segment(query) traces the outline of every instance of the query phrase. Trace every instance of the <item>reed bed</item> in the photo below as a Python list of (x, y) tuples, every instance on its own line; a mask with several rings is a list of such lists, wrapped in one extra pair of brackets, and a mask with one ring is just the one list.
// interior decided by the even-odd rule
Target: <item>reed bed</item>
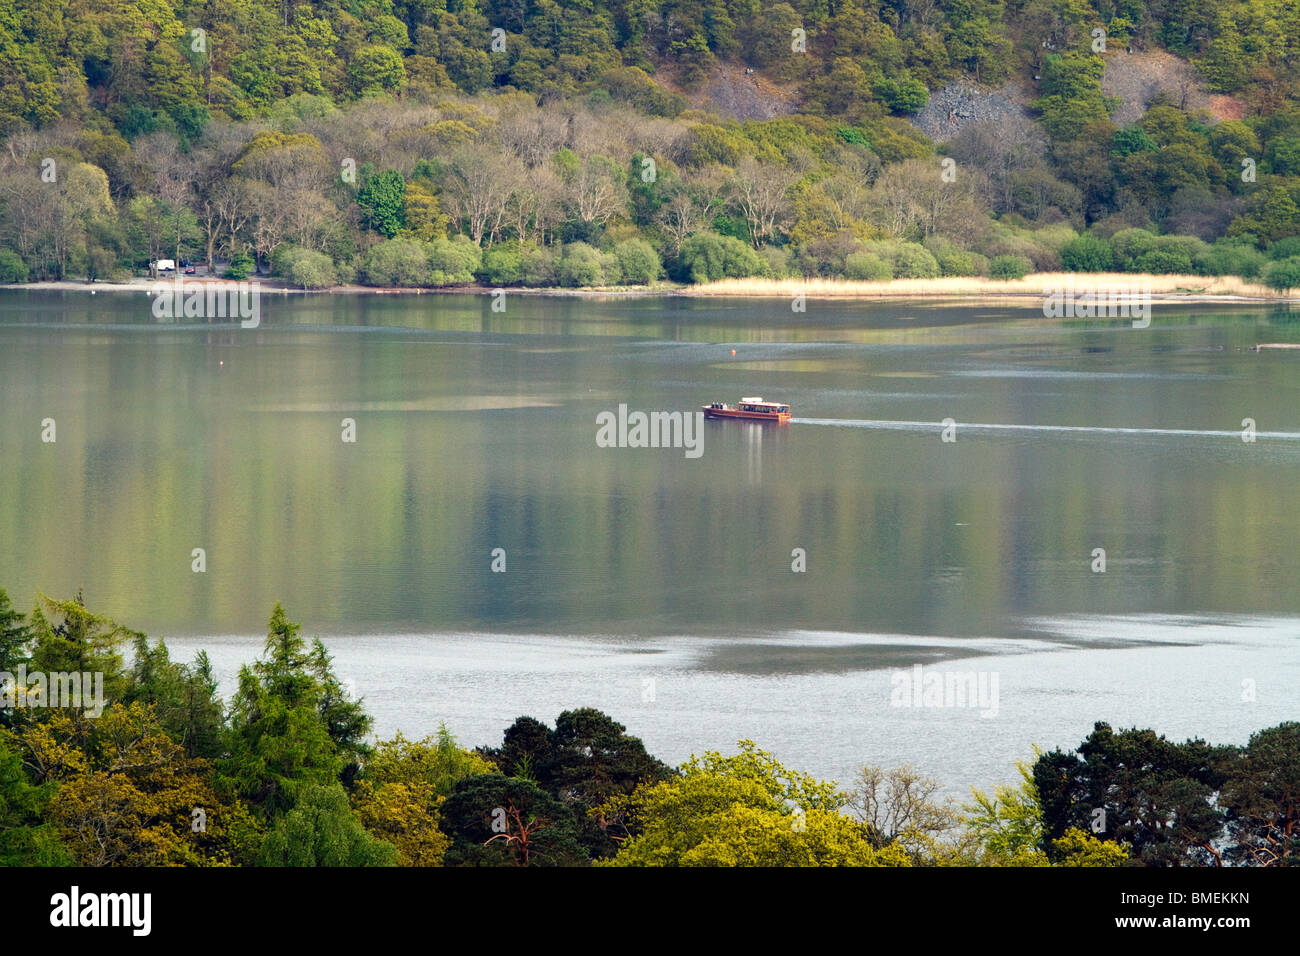
[(1154, 296), (1194, 300), (1219, 298), (1284, 301), (1295, 297), (1234, 276), (1155, 275), (1126, 273), (1078, 273), (1052, 272), (1031, 274), (1020, 280), (998, 280), (981, 277), (955, 277), (866, 281), (826, 278), (801, 278), (779, 279), (759, 278), (727, 279), (680, 289), (680, 294), (694, 296), (776, 297), (791, 298), (800, 293), (812, 298), (847, 298), (996, 297), (1041, 299), (1049, 290), (1073, 288), (1078, 294), (1090, 290), (1132, 292), (1148, 291)]

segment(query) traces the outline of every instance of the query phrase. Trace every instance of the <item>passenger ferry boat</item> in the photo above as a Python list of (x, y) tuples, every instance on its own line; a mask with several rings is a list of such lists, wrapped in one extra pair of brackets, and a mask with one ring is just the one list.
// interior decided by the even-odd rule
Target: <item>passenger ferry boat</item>
[(784, 404), (764, 401), (761, 397), (742, 397), (736, 406), (719, 403), (702, 406), (702, 410), (706, 418), (717, 419), (738, 419), (752, 421), (787, 423), (791, 420), (790, 406)]

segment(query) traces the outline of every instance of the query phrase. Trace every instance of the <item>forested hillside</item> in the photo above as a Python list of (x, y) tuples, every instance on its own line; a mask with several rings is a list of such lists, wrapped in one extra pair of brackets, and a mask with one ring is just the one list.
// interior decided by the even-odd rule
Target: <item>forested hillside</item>
[[(275, 273), (307, 288), (354, 281), (376, 285), (613, 285), (754, 275), (879, 278), (966, 275), (1016, 276), (1051, 269), (1246, 276), (1286, 289), (1300, 282), (1300, 9), (1290, 0), (894, 0), (703, 0), (437, 0), (326, 2), (114, 0), (0, 0), (0, 281), (138, 276), (157, 258), (192, 259), (214, 274)], [(1102, 90), (1108, 62), (1161, 49), (1188, 60), (1194, 86), (1228, 108), (1202, 109), (1188, 90), (1152, 85), (1126, 106), (1137, 121), (1117, 126), (1118, 101)], [(966, 124), (946, 143), (931, 143), (908, 119), (953, 81), (1005, 90), (1025, 110)], [(724, 63), (789, 94), (790, 115), (750, 121), (688, 107)]]

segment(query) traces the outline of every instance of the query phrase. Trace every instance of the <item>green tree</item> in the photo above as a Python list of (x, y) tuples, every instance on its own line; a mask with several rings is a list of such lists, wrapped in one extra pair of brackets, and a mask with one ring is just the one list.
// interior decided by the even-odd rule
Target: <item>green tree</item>
[(183, 747), (187, 756), (213, 759), (221, 755), (223, 726), (222, 702), (217, 693), (217, 682), (206, 652), (199, 651), (193, 666), (171, 661), (166, 644), (160, 640), (152, 648), (146, 635), (140, 634), (134, 640), (134, 660), (129, 675), (129, 683), (123, 698), (126, 703), (138, 701), (152, 705), (159, 722), (171, 738)]
[(359, 762), (370, 750), (365, 741), (374, 721), (366, 712), (361, 699), (354, 700), (334, 673), (333, 660), (320, 640), (316, 638), (312, 641), (307, 659), (307, 668), (314, 681), (317, 711), (334, 746), (347, 762), (344, 769), (344, 781), (350, 780), (359, 768)]
[(844, 274), (847, 279), (863, 281), (882, 281), (891, 279), (893, 275), (892, 265), (877, 254), (865, 251), (858, 251), (848, 255), (845, 260)]
[(601, 253), (596, 249), (584, 242), (572, 242), (565, 245), (557, 268), (560, 285), (572, 287), (588, 287), (606, 284), (607, 270), (605, 261)]
[(991, 796), (977, 789), (972, 792), (973, 802), (965, 807), (967, 828), (973, 837), (977, 848), (975, 860), (979, 865), (1034, 866), (1048, 866), (1048, 860), (1042, 849), (1042, 811), (1037, 789), (1029, 765), (1016, 763), (1023, 782), (1017, 787), (999, 785)]
[(72, 864), (72, 857), (62, 845), (55, 825), (49, 821), (48, 807), (56, 788), (54, 784), (33, 785), (28, 778), (18, 754), (0, 732), (0, 866), (58, 866)]
[(1062, 266), (1068, 271), (1093, 273), (1110, 271), (1114, 265), (1114, 255), (1110, 244), (1105, 238), (1089, 232), (1070, 240), (1062, 249), (1060, 254)]
[(1257, 277), (1266, 265), (1267, 258), (1252, 242), (1233, 239), (1220, 239), (1208, 248), (1199, 260), (1198, 269), (1205, 274), (1214, 276), (1233, 275), (1248, 279)]
[(0, 283), (22, 283), (28, 281), (29, 271), (26, 264), (20, 256), (9, 250), (0, 250)]
[(324, 289), (333, 286), (337, 280), (334, 265), (329, 256), (321, 252), (298, 248), (285, 260), (283, 273), (290, 282), (302, 289)]
[(569, 808), (537, 786), (526, 780), (493, 773), (463, 778), (441, 807), (441, 826), (452, 842), (444, 857), (447, 865), (474, 866), (563, 866), (584, 864), (588, 857), (578, 838), (578, 824)]
[(435, 287), (470, 284), (474, 279), (474, 273), (482, 266), (482, 249), (467, 236), (458, 235), (450, 239), (437, 238), (426, 245), (428, 270), (424, 282)]
[(361, 269), (363, 278), (367, 285), (384, 286), (418, 287), (425, 284), (429, 277), (428, 253), (425, 245), (415, 240), (393, 239), (378, 244), (371, 248), (364, 258)]
[(1016, 787), (1001, 785), (991, 795), (973, 789), (973, 802), (965, 807), (965, 824), (972, 843), (959, 849), (949, 861), (984, 866), (1038, 867), (1054, 865), (1074, 867), (1123, 866), (1129, 858), (1125, 848), (1114, 842), (1101, 840), (1077, 827), (1070, 827), (1057, 839), (1048, 841), (1043, 828), (1043, 809), (1033, 771), (1028, 764), (1021, 762), (1016, 764), (1022, 783)]
[(1101, 721), (1073, 754), (1058, 750), (1040, 755), (1033, 767), (1033, 781), (1041, 799), (1044, 838), (1049, 844), (1064, 837), (1070, 828), (1087, 831), (1097, 824), (1102, 839), (1128, 845), (1134, 858), (1148, 865), (1183, 865), (1203, 863), (1219, 856), (1215, 844), (1223, 832), (1223, 810), (1213, 799), (1225, 777), (1220, 766), (1231, 748), (1213, 747), (1197, 739), (1178, 745), (1149, 730), (1114, 731)]
[(27, 649), (32, 637), (32, 632), (23, 615), (15, 609), (6, 590), (0, 587), (0, 672), (14, 673), (18, 665), (27, 661)]
[(1197, 66), (1210, 81), (1214, 89), (1223, 92), (1232, 92), (1240, 88), (1249, 76), (1250, 60), (1243, 47), (1242, 38), (1228, 11), (1223, 10), (1215, 26), (1215, 36), (1210, 40), (1205, 55), (1196, 60)]
[(1300, 207), (1291, 189), (1280, 183), (1263, 185), (1246, 199), (1246, 208), (1228, 226), (1228, 236), (1251, 235), (1262, 243), (1300, 234)]
[(103, 694), (107, 702), (121, 699), (128, 685), (120, 648), (139, 634), (116, 624), (108, 618), (88, 611), (79, 594), (75, 599), (61, 601), (42, 596), (30, 617), (32, 648), (29, 669), (51, 675), (59, 673), (103, 674)]
[(663, 275), (663, 267), (658, 254), (650, 243), (643, 239), (627, 239), (615, 245), (614, 253), (624, 283), (634, 285), (647, 285), (653, 283)]
[(406, 184), (402, 174), (394, 170), (388, 170), (368, 177), (356, 196), (356, 201), (363, 211), (363, 221), (371, 228), (385, 237), (391, 239), (406, 226), (405, 207)]
[[(1227, 777), (1220, 794), (1220, 801), (1226, 810), (1230, 844), (1224, 856), (1234, 863), (1267, 866), (1295, 865), (1300, 859), (1300, 722), (1287, 722), (1253, 734), (1245, 748), (1229, 757), (1224, 766)], [(1296, 267), (1300, 271), (1300, 259), (1295, 259)]]
[(266, 819), (291, 808), (307, 789), (354, 775), (364, 751), (361, 739), (370, 727), (360, 703), (350, 700), (331, 672), (329, 658), (318, 640), (309, 648), (299, 634), (299, 625), (289, 621), (278, 602), (273, 612), (263, 658), (240, 669), (238, 690), (231, 705), (228, 739), (229, 756), (218, 762), (222, 778)]
[(712, 282), (724, 278), (740, 278), (762, 274), (765, 270), (761, 259), (747, 243), (731, 237), (705, 233), (699, 233), (688, 238), (683, 244), (677, 262), (677, 271), (680, 276), (694, 283)]
[(255, 260), (243, 250), (232, 255), (225, 274), (226, 278), (237, 280), (247, 279), (253, 272), (255, 268)]
[(382, 44), (365, 44), (356, 51), (348, 68), (348, 75), (354, 91), (360, 96), (400, 90), (406, 83), (406, 69), (402, 58), (392, 47)]
[(1032, 269), (1032, 263), (1023, 256), (1013, 255), (1000, 255), (992, 258), (989, 262), (989, 276), (994, 279), (1007, 280), (1016, 280), (1023, 279)]
[(487, 753), (507, 775), (530, 781), (572, 809), (579, 825), (581, 843), (593, 857), (609, 856), (617, 849), (616, 839), (627, 835), (628, 821), (622, 815), (606, 816), (599, 810), (613, 799), (630, 795), (640, 784), (667, 779), (671, 774), (669, 768), (647, 752), (641, 740), (626, 733), (626, 728), (597, 709), (585, 708), (560, 713), (553, 731), (531, 717), (522, 717), (506, 730), (502, 748)]
[(1109, 114), (1100, 81), (1105, 67), (1100, 57), (1073, 53), (1049, 55), (1044, 65), (1040, 90), (1043, 95), (1031, 105), (1040, 112), (1043, 125), (1055, 140), (1070, 140), (1077, 136), (1091, 122), (1108, 119)]
[(360, 867), (397, 865), (399, 854), (395, 847), (371, 835), (359, 822), (349, 805), (347, 796), (342, 787), (336, 783), (308, 785), (288, 811), (274, 820), (264, 839), (256, 861), (261, 866), (312, 867)]
[(1268, 263), (1264, 270), (1264, 281), (1271, 288), (1282, 291), (1300, 288), (1300, 255)]
[(1122, 156), (1128, 156), (1140, 152), (1154, 152), (1159, 150), (1159, 146), (1141, 126), (1133, 125), (1115, 131), (1112, 141), (1111, 151), (1113, 155)]
[(873, 94), (887, 104), (892, 111), (899, 113), (915, 113), (922, 109), (928, 101), (928, 92), (924, 84), (912, 77), (906, 75), (900, 78), (881, 76), (873, 83)]

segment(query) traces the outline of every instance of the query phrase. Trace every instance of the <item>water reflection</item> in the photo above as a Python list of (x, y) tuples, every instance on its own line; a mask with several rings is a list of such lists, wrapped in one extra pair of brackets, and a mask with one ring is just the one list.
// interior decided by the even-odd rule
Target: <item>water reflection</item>
[[(486, 296), (274, 297), (260, 329), (150, 327), (122, 297), (0, 294), (0, 581), (19, 602), (83, 590), (93, 606), (143, 629), (171, 633), (257, 633), (277, 599), (312, 630), (381, 632), (462, 629), (634, 635), (713, 633), (735, 636), (792, 628), (957, 635), (1015, 635), (1026, 616), (1196, 611), (1286, 615), (1300, 612), (1300, 510), (1288, 508), (1300, 462), (1300, 388), (1295, 351), (1249, 352), (1252, 344), (1296, 341), (1300, 328), (1269, 321), (1270, 310), (1168, 312), (1152, 330), (1086, 328), (988, 309), (916, 309), (832, 304), (793, 323), (774, 305), (635, 300), (599, 302), (517, 297), (495, 315)], [(800, 419), (786, 426), (707, 421), (701, 459), (670, 449), (598, 449), (591, 440), (596, 413), (616, 406), (691, 411), (720, 396), (777, 395)], [(1256, 443), (1244, 445), (1235, 429), (1248, 414), (1260, 423)], [(37, 425), (47, 416), (58, 420), (58, 444), (41, 444)], [(498, 546), (508, 552), (508, 573), (491, 574), (487, 555)], [(950, 415), (959, 422), (957, 443), (942, 443), (937, 424)], [(808, 574), (790, 573), (791, 548), (808, 549)], [(340, 442), (341, 417), (357, 419), (357, 443)], [(192, 548), (206, 548), (208, 572), (190, 572)], [(1095, 547), (1108, 551), (1106, 574), (1088, 570)]]
[(749, 484), (754, 485), (762, 484), (762, 445), (764, 436), (768, 426), (762, 424), (742, 423), (745, 434), (747, 457), (747, 472)]

